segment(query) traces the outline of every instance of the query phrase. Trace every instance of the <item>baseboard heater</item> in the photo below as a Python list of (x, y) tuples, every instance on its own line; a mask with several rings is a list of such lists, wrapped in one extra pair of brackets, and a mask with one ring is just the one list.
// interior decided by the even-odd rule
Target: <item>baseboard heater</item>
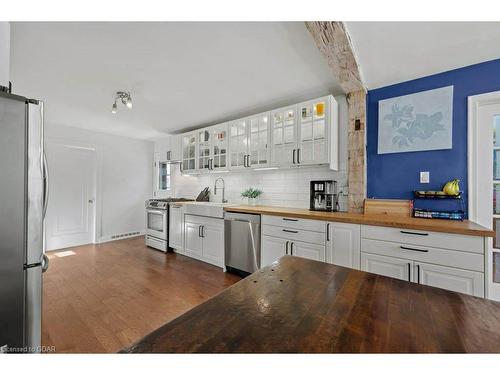
[(138, 232), (132, 232), (121, 234), (116, 234), (111, 236), (111, 239), (117, 239), (122, 238), (135, 236), (140, 235), (140, 232), (136, 231)]

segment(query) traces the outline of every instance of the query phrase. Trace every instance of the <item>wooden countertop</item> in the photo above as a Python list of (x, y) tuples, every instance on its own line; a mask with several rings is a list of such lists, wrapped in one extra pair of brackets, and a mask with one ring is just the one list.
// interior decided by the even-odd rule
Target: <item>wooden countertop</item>
[(282, 216), (339, 222), (361, 224), (419, 230), (451, 233), (467, 235), (494, 237), (495, 232), (487, 228), (468, 220), (458, 221), (435, 219), (427, 219), (385, 215), (370, 215), (342, 212), (331, 212), (311, 211), (307, 209), (266, 206), (256, 206), (241, 205), (237, 206), (228, 206), (223, 209), (228, 212), (235, 212)]
[(214, 353), (406, 353), (469, 353), (500, 352), (500, 303), (475, 297), (297, 257), (285, 256), (271, 266), (263, 268), (209, 300), (161, 327), (122, 352), (132, 353)]

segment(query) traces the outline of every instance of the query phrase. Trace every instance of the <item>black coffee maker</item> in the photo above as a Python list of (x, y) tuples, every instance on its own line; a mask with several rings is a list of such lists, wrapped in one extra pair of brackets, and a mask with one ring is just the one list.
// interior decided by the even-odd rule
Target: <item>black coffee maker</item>
[(310, 210), (319, 211), (330, 211), (328, 212), (338, 211), (338, 201), (337, 186), (337, 182), (332, 180), (325, 180), (321, 181), (310, 181)]

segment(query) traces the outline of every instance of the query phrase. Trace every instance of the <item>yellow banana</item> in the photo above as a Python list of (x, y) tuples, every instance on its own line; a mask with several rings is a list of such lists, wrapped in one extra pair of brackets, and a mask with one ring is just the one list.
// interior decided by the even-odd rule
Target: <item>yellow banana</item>
[(459, 181), (458, 179), (454, 179), (454, 180), (447, 182), (443, 188), (443, 191), (448, 195), (458, 195), (460, 191), (459, 185)]

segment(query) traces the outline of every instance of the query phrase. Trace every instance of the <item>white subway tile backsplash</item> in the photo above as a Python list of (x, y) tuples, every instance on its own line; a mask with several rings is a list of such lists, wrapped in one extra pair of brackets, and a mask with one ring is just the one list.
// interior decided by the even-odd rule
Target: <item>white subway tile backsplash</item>
[[(263, 193), (258, 203), (264, 205), (304, 208), (309, 208), (309, 181), (314, 180), (323, 180), (332, 179), (338, 182), (337, 188), (340, 192), (347, 183), (347, 173), (343, 171), (331, 171), (327, 166), (315, 167), (304, 167), (285, 170), (247, 171), (215, 174), (211, 175), (187, 176), (180, 174), (178, 165), (174, 165), (172, 169), (172, 196), (181, 197), (195, 198), (202, 189), (207, 186), (213, 191), (214, 183), (216, 178), (221, 177), (225, 180), (225, 198), (231, 203), (237, 204), (246, 203), (241, 197), (241, 192), (250, 187), (261, 189)], [(340, 209), (345, 211), (347, 201), (346, 197), (340, 195), (339, 200)]]

